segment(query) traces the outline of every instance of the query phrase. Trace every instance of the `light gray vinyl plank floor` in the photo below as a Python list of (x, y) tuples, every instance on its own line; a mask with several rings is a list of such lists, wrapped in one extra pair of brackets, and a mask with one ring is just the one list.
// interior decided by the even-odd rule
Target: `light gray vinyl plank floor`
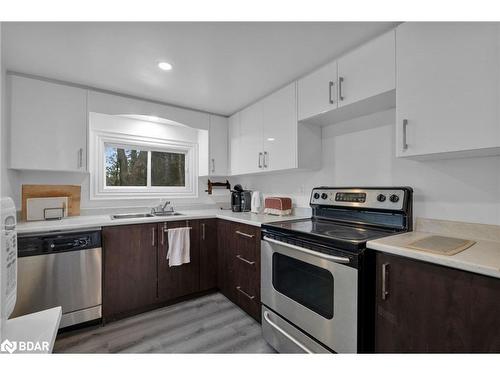
[(272, 353), (276, 352), (263, 339), (260, 325), (220, 293), (209, 295), (138, 315), (102, 326), (92, 327), (70, 332), (62, 333), (57, 337), (54, 348), (54, 353)]

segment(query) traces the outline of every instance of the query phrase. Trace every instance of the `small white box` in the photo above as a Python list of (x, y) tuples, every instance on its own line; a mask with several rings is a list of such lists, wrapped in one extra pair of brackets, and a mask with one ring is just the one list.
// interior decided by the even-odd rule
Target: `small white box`
[[(52, 209), (63, 209), (62, 217), (67, 217), (68, 205), (68, 197), (51, 197), (49, 198), (28, 198), (26, 208), (27, 206), (27, 220), (30, 221), (52, 219), (61, 217), (61, 216), (57, 210), (49, 210)], [(46, 217), (45, 212), (47, 212), (48, 217)]]

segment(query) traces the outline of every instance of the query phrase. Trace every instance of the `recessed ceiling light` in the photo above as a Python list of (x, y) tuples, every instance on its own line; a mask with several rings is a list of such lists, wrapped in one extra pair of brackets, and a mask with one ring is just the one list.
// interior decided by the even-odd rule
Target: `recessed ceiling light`
[(172, 65), (170, 63), (166, 62), (160, 62), (159, 64), (158, 62), (158, 67), (163, 70), (166, 71), (172, 70)]

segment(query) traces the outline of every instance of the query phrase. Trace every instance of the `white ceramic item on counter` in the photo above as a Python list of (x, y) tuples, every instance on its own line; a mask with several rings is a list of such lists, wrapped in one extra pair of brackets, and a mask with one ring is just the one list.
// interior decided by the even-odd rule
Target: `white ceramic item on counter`
[(262, 199), (261, 194), (259, 191), (255, 191), (252, 193), (251, 206), (251, 212), (253, 213), (257, 213), (257, 214), (261, 213), (262, 209)]

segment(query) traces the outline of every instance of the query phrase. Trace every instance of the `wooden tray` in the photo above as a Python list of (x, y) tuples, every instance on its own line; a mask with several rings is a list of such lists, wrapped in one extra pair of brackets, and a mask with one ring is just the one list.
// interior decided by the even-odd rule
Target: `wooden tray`
[(77, 185), (22, 185), (22, 204), (21, 219), (25, 221), (27, 217), (26, 202), (27, 198), (61, 197), (68, 196), (68, 216), (80, 216), (81, 186)]

